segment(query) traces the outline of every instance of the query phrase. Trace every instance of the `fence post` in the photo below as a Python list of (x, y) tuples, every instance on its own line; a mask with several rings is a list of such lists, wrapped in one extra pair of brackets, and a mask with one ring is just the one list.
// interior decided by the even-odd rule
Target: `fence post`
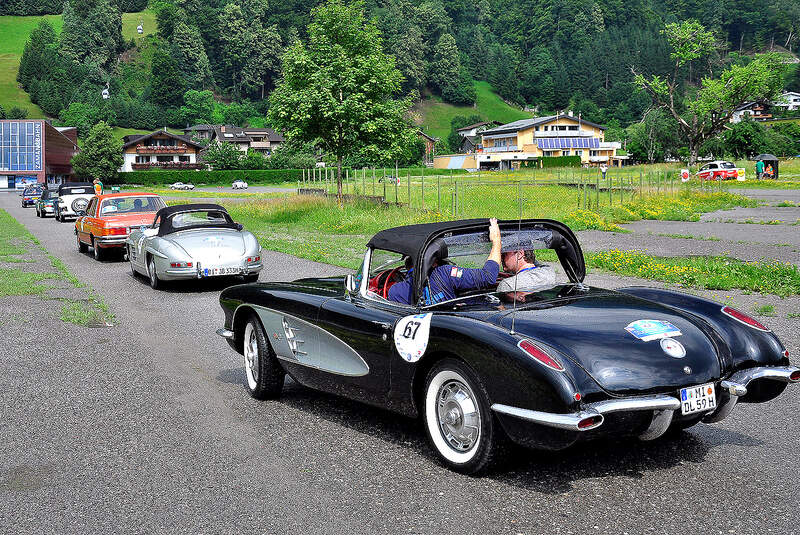
[(425, 169), (424, 165), (421, 169), (421, 209), (423, 210), (425, 209), (424, 186), (424, 175)]
[(441, 190), (440, 181), (441, 177), (437, 175), (437, 212), (441, 213)]

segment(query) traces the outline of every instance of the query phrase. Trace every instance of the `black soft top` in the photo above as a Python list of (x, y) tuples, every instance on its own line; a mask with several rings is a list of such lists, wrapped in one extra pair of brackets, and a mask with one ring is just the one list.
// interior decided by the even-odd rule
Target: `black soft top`
[[(158, 229), (158, 235), (161, 236), (175, 232), (190, 229), (210, 226), (226, 228), (239, 229), (224, 207), (217, 204), (203, 203), (201, 204), (189, 204), (169, 206), (160, 209), (155, 215), (154, 222), (161, 219)], [(225, 219), (225, 223), (214, 222), (213, 225), (200, 224), (175, 228), (172, 223), (172, 217), (178, 214), (203, 211), (217, 211), (221, 213)]]
[(91, 189), (90, 193), (94, 194), (93, 184), (89, 182), (68, 182), (60, 185), (58, 189), (59, 196), (61, 196), (63, 190), (73, 188), (87, 188), (87, 187)]
[[(412, 302), (416, 302), (421, 294), (434, 260), (442, 260), (447, 257), (449, 247), (459, 246), (459, 235), (469, 234), (477, 232), (486, 232), (488, 237), (489, 219), (470, 219), (463, 220), (412, 225), (386, 229), (376, 234), (368, 243), (368, 247), (396, 252), (411, 257), (414, 267), (421, 266), (421, 269), (415, 269)], [(571, 281), (580, 282), (585, 278), (585, 263), (581, 249), (575, 234), (564, 224), (555, 220), (539, 219), (524, 219), (520, 220), (498, 221), (503, 239), (503, 251), (521, 249), (537, 248), (534, 242), (538, 242), (555, 251), (564, 270)]]

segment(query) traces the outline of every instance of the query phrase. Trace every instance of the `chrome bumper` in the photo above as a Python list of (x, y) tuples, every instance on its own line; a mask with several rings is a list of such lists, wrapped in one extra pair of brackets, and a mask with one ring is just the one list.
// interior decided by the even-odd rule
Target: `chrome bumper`
[(728, 379), (720, 382), (722, 393), (717, 409), (703, 418), (703, 422), (714, 423), (723, 420), (730, 414), (737, 403), (739, 397), (745, 396), (748, 392), (747, 388), (750, 382), (757, 379), (765, 379), (788, 383), (800, 383), (800, 368), (793, 366), (781, 366), (779, 367), (758, 367), (741, 370), (732, 374)]
[(103, 246), (112, 245), (123, 245), (126, 243), (128, 236), (114, 236), (113, 237), (107, 236), (99, 236), (94, 238), (96, 242)]
[[(671, 416), (671, 412), (680, 408), (680, 402), (676, 397), (665, 395), (654, 395), (603, 401), (587, 404), (583, 410), (575, 413), (559, 414), (531, 410), (500, 404), (493, 404), (491, 407), (494, 411), (516, 417), (531, 422), (552, 427), (574, 431), (586, 431), (601, 426), (604, 420), (603, 414), (625, 411), (667, 411)], [(596, 423), (588, 426), (579, 426), (581, 422), (594, 417)]]
[(228, 340), (233, 340), (234, 338), (234, 332), (230, 330), (223, 328), (221, 328), (216, 330), (216, 334)]

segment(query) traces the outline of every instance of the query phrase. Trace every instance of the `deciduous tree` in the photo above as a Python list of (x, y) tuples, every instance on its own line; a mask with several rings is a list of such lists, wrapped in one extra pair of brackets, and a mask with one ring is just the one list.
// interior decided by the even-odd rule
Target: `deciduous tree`
[(683, 67), (689, 63), (710, 54), (715, 46), (714, 36), (697, 21), (666, 24), (664, 32), (672, 48), (670, 56), (674, 63), (673, 73), (665, 77), (656, 75), (648, 78), (633, 69), (636, 84), (647, 91), (657, 105), (667, 110), (677, 123), (679, 134), (688, 147), (689, 165), (696, 164), (699, 149), (705, 141), (717, 135), (728, 123), (732, 113), (738, 106), (747, 101), (773, 100), (781, 90), (786, 64), (777, 54), (762, 54), (746, 65), (732, 65), (725, 69), (716, 77), (704, 77), (699, 88), (689, 87), (689, 91), (682, 94), (681, 89), (687, 86)]
[(394, 59), (383, 52), (381, 36), (374, 23), (365, 17), (362, 3), (345, 4), (338, 0), (330, 0), (312, 11), (313, 21), (308, 28), (309, 42), (296, 41), (286, 52), (283, 59), (283, 76), (270, 97), (269, 119), (274, 126), (283, 130), (290, 139), (315, 143), (337, 159), (337, 189), (340, 199), (342, 188), (342, 161), (345, 156), (366, 149), (377, 155), (398, 154), (413, 134), (404, 121), (404, 115), (412, 103), (395, 97), (401, 89), (402, 76), (395, 66)]
[(103, 182), (107, 182), (115, 177), (124, 160), (122, 153), (122, 141), (114, 138), (111, 127), (106, 123), (102, 121), (92, 127), (80, 151), (72, 159), (73, 170), (78, 178), (90, 180), (97, 178)]

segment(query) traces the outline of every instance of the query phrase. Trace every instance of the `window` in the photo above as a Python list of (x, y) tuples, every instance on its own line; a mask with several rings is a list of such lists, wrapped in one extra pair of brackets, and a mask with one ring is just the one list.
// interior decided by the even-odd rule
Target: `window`
[(95, 212), (97, 204), (97, 200), (96, 197), (91, 200), (89, 204), (86, 208), (85, 211), (87, 215), (93, 216)]
[(166, 206), (164, 202), (161, 198), (153, 196), (132, 196), (130, 197), (121, 197), (108, 199), (104, 200), (101, 206), (101, 214), (114, 213), (118, 212), (123, 213), (156, 212), (160, 209)]
[(405, 280), (410, 266), (402, 254), (385, 250), (375, 249), (372, 253), (369, 270), (368, 290), (367, 295), (372, 298), (385, 299), (388, 294), (388, 289), (395, 283)]
[(181, 162), (190, 162), (190, 157), (187, 155), (179, 155), (178, 160)]
[(563, 150), (562, 155), (564, 156), (568, 156), (570, 155), (570, 151), (568, 150)]
[(164, 156), (158, 155), (160, 156), (156, 156), (157, 160), (157, 162), (162, 163), (173, 162), (173, 156)]
[(583, 150), (576, 150), (575, 153), (575, 155), (580, 156), (584, 155), (583, 154)]
[(137, 155), (135, 159), (135, 162), (138, 163), (149, 163), (150, 161), (150, 156), (141, 156)]

